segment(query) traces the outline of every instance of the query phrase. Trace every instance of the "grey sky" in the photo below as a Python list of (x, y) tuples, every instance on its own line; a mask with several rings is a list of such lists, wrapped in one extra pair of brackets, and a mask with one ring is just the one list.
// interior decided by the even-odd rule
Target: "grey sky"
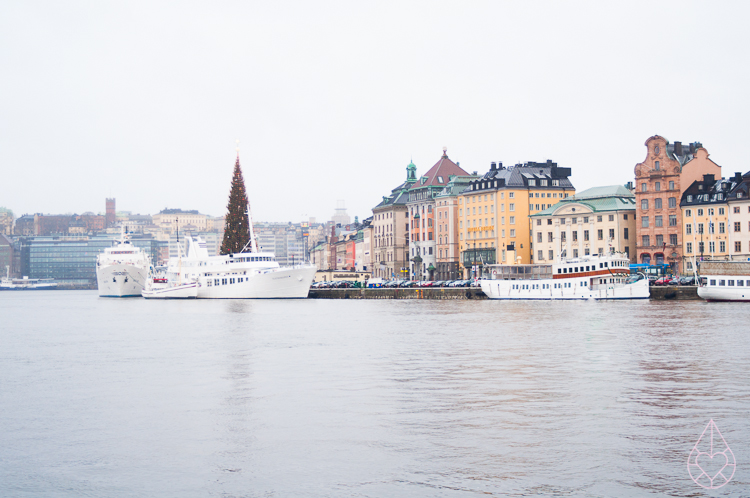
[(225, 212), (237, 140), (255, 220), (299, 221), (306, 215), (329, 220), (337, 199), (345, 199), (350, 216), (367, 217), (383, 195), (403, 180), (411, 157), (422, 174), (439, 159), (443, 145), (463, 169), (485, 171), (491, 161), (510, 163), (551, 159), (574, 170), (572, 180), (577, 189), (632, 180), (634, 165), (645, 158), (644, 141), (654, 133), (685, 142), (701, 141), (726, 175), (750, 169), (743, 152), (747, 139), (750, 34), (745, 27), (749, 3), (635, 2), (134, 2), (40, 2), (12, 0), (0, 2), (0, 204), (20, 214), (103, 211), (105, 196), (116, 196), (118, 209), (151, 214), (165, 207), (195, 209), (217, 216)]

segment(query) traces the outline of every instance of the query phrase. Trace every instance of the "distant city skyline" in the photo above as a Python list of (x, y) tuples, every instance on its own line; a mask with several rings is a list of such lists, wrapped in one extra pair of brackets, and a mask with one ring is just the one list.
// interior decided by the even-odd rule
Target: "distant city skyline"
[(512, 164), (550, 159), (571, 170), (575, 189), (633, 181), (634, 166), (645, 159), (644, 139), (656, 134), (685, 143), (700, 141), (726, 174), (749, 169), (744, 163), (745, 122), (750, 106), (745, 90), (749, 69), (742, 63), (750, 37), (743, 24), (750, 7), (746, 3), (630, 2), (626, 4), (545, 2), (530, 4), (492, 2), (457, 5), (449, 2), (382, 4), (234, 4), (231, 9), (192, 2), (169, 4), (137, 2), (92, 4), (76, 2), (4, 2), (0, 7), (0, 64), (6, 69), (0, 84), (0, 204), (16, 214), (100, 212), (105, 198), (116, 197), (121, 210), (150, 215), (168, 206), (219, 216), (225, 215), (237, 139), (254, 219), (272, 221), (329, 220), (339, 199), (345, 199), (349, 215), (364, 218), (403, 177), (412, 159), (420, 176), (439, 159), (443, 150), (466, 171), (486, 171), (492, 161)]

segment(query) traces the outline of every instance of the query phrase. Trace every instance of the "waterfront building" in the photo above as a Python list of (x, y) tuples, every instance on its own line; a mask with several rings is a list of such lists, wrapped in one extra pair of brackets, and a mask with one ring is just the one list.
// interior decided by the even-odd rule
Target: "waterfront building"
[(13, 270), (14, 249), (12, 240), (4, 234), (0, 233), (0, 278), (4, 278), (9, 275), (12, 277), (16, 276)]
[(471, 277), (473, 268), (480, 272), (482, 266), (489, 264), (530, 264), (534, 262), (531, 239), (531, 215), (544, 210), (561, 200), (575, 194), (575, 190), (569, 179), (571, 168), (559, 168), (557, 164), (549, 160), (544, 163), (529, 162), (505, 168), (502, 164), (492, 162), (489, 171), (471, 183), (458, 198), (459, 224), (459, 249), (465, 278)]
[(729, 244), (730, 256), (732, 260), (739, 260), (750, 261), (750, 172), (741, 175), (736, 172), (732, 180), (735, 185), (728, 197), (727, 222), (727, 228), (729, 232)]
[[(30, 278), (52, 278), (62, 285), (89, 286), (96, 286), (96, 257), (106, 248), (112, 246), (117, 237), (107, 235), (97, 235), (93, 236), (53, 236), (25, 237), (20, 239), (21, 263), (21, 273)], [(133, 245), (144, 249), (153, 262), (158, 255), (160, 247), (167, 244), (150, 237), (138, 238), (134, 237), (130, 239)]]
[(13, 212), (9, 209), (0, 206), (0, 234), (9, 235), (13, 235), (14, 217)]
[(451, 161), (447, 155), (447, 149), (444, 148), (442, 156), (434, 166), (412, 184), (409, 189), (406, 204), (408, 210), (409, 228), (409, 254), (410, 258), (409, 267), (409, 274), (413, 280), (435, 280), (435, 272), (437, 268), (437, 248), (435, 208), (436, 206), (435, 197), (442, 192), (452, 177), (470, 175), (457, 164)]
[(157, 214), (152, 215), (153, 224), (157, 226), (162, 232), (172, 233), (178, 230), (183, 231), (189, 226), (190, 229), (202, 232), (207, 231), (209, 216), (198, 212), (197, 210), (192, 210), (170, 209), (166, 208)]
[(411, 186), (416, 183), (416, 166), (411, 162), (406, 168), (407, 173), (405, 181), (393, 189), (389, 195), (383, 197), (381, 202), (373, 208), (372, 225), (372, 255), (371, 260), (373, 276), (384, 279), (399, 278), (408, 278), (409, 256), (409, 216), (406, 204)]
[(437, 252), (436, 265), (437, 269), (435, 275), (435, 280), (454, 280), (462, 278), (462, 272), (460, 264), (458, 201), (458, 197), (467, 187), (472, 180), (476, 179), (478, 175), (469, 175), (467, 176), (450, 176), (448, 183), (440, 193), (436, 195), (435, 200), (436, 221), (437, 225), (437, 241), (436, 248)]
[[(747, 187), (740, 172), (733, 177), (727, 180), (721, 178), (717, 179), (711, 174), (707, 174), (699, 181), (693, 182), (683, 193), (680, 204), (684, 221), (683, 226), (684, 254), (682, 260), (681, 270), (686, 273), (692, 273), (697, 263), (704, 259), (730, 259), (733, 254), (742, 255), (742, 222), (744, 218), (741, 212), (746, 203)], [(729, 203), (731, 197), (733, 202)]]
[(550, 264), (564, 257), (579, 257), (597, 254), (601, 255), (614, 251), (626, 254), (634, 263), (636, 255), (636, 214), (635, 196), (627, 186), (613, 185), (591, 188), (563, 199), (556, 204), (531, 215), (532, 235), (531, 246), (534, 254), (534, 261), (538, 264)]
[(637, 260), (641, 263), (668, 263), (675, 273), (679, 272), (681, 262), (684, 256), (682, 211), (679, 205), (684, 190), (707, 174), (714, 175), (715, 179), (721, 177), (721, 167), (708, 158), (709, 154), (699, 141), (684, 146), (681, 142), (670, 143), (663, 137), (656, 135), (646, 140), (647, 155), (644, 161), (635, 166), (636, 209), (637, 223)]

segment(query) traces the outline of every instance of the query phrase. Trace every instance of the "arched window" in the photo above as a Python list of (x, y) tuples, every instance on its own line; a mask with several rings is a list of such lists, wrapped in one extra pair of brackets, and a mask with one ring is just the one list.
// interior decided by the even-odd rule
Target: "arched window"
[(641, 263), (644, 264), (650, 264), (651, 260), (651, 258), (650, 254), (646, 253), (642, 253), (644, 254), (641, 254)]
[(671, 208), (675, 208), (676, 206), (676, 198), (674, 197), (670, 197), (668, 200), (668, 207)]
[(647, 211), (649, 207), (648, 204), (648, 199), (642, 199), (641, 204), (641, 210), (646, 211)]

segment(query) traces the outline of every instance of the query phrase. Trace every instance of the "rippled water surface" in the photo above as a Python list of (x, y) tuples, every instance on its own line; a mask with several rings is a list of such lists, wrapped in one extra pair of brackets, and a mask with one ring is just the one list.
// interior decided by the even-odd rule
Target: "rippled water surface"
[[(0, 496), (224, 496), (374, 496), (746, 496), (750, 487), (750, 304), (687, 302), (551, 302), (306, 300), (292, 301), (159, 301), (102, 299), (89, 291), (0, 292)], [(688, 454), (711, 418), (715, 421), (737, 459), (734, 480), (718, 491), (706, 492), (693, 483), (686, 468)]]

